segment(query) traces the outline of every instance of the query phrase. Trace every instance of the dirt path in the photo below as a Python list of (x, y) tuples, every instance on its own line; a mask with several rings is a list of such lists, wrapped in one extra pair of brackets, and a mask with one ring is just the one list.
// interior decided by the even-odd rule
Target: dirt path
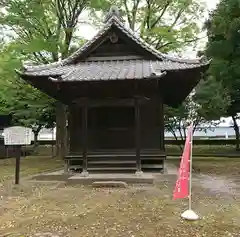
[(240, 197), (240, 184), (234, 180), (228, 177), (222, 176), (211, 175), (203, 174), (199, 174), (201, 175), (197, 175), (193, 180), (197, 185), (201, 185), (204, 188), (209, 190), (212, 194), (228, 196), (235, 197)]
[[(233, 197), (240, 197), (240, 174), (237, 176), (231, 177), (231, 175), (227, 176), (223, 176), (212, 174), (205, 174), (201, 173), (199, 174), (193, 174), (193, 180), (192, 178), (193, 185), (198, 186), (199, 186), (206, 189), (211, 193), (217, 195), (221, 195)], [(171, 174), (176, 174), (177, 176), (177, 171), (178, 169), (176, 165), (172, 164), (167, 164), (168, 173)]]

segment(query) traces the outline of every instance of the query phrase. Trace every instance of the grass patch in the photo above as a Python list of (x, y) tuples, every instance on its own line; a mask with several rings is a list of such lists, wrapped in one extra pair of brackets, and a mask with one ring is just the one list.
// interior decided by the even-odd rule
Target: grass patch
[(204, 162), (204, 160), (199, 160), (193, 161), (194, 166), (195, 166), (199, 169), (201, 173), (218, 175), (237, 176), (240, 174), (240, 159), (238, 158), (234, 159), (230, 159), (232, 160), (224, 159), (208, 159), (207, 162)]
[[(240, 152), (237, 152), (234, 145), (193, 145), (193, 153), (199, 155), (197, 156), (206, 155), (216, 155), (216, 156), (221, 154), (230, 155), (239, 155), (240, 158)], [(35, 151), (35, 155), (44, 156), (54, 156), (56, 152), (55, 150), (55, 146), (53, 147), (50, 145), (39, 145), (36, 149)], [(181, 151), (178, 145), (166, 145), (166, 153), (169, 155), (181, 155)], [(28, 146), (27, 148), (28, 152), (32, 152), (32, 146)]]
[[(31, 157), (27, 157), (21, 158), (20, 169), (20, 178), (25, 176), (32, 175), (50, 170), (52, 170), (63, 167), (63, 163), (61, 160), (57, 160), (56, 158), (49, 157), (43, 156), (45, 157), (39, 156), (29, 156)], [(15, 172), (15, 163), (16, 159), (14, 158), (11, 158), (7, 159), (0, 159), (0, 183), (7, 180), (12, 179), (14, 178)]]
[[(240, 152), (236, 152), (235, 147), (236, 146), (228, 145), (193, 145), (193, 154), (195, 154), (199, 156), (202, 155), (216, 155), (223, 154), (228, 155), (235, 154), (239, 154), (239, 158), (240, 156)], [(175, 145), (166, 145), (166, 153), (170, 155), (180, 155), (181, 153), (179, 146)]]
[[(228, 158), (208, 157), (193, 157), (193, 166), (196, 170), (196, 172), (200, 172), (205, 174), (224, 175), (230, 176), (235, 175), (237, 176), (240, 175), (240, 159), (238, 158)], [(171, 158), (171, 157), (167, 159), (167, 162), (173, 163), (174, 164), (178, 167), (180, 164), (180, 159), (176, 159), (175, 157)]]

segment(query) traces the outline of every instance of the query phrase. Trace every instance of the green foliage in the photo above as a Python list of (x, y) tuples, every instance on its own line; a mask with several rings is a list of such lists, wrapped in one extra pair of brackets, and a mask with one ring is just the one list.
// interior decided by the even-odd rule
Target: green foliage
[(212, 62), (209, 70), (211, 74), (216, 80), (221, 82), (224, 87), (228, 88), (231, 98), (231, 103), (228, 112), (230, 116), (235, 116), (240, 110), (240, 46), (239, 48), (240, 40), (240, 2), (237, 0), (222, 0), (217, 7), (215, 11), (213, 11), (210, 19), (207, 26), (209, 39), (209, 42), (207, 46), (207, 56), (212, 58)]
[(221, 82), (224, 87), (228, 89), (231, 100), (231, 102), (227, 110), (228, 112), (228, 116), (232, 116), (236, 138), (236, 149), (239, 150), (240, 148), (240, 135), (239, 128), (237, 122), (237, 118), (239, 118), (240, 106), (240, 46), (239, 48), (240, 40), (240, 2), (237, 0), (221, 0), (217, 7), (215, 11), (213, 11), (209, 20), (206, 25), (208, 31), (208, 35), (209, 41), (207, 46), (206, 55), (211, 58), (212, 58), (212, 62), (209, 71), (212, 76), (216, 80)]
[(53, 127), (55, 119), (55, 112), (54, 105), (55, 101), (46, 95), (25, 82), (18, 77), (14, 69), (18, 69), (21, 63), (19, 59), (20, 55), (18, 51), (15, 50), (15, 44), (10, 44), (9, 46), (2, 49), (1, 54), (2, 57), (0, 61), (1, 65), (0, 78), (0, 98), (1, 102), (0, 113), (3, 114), (9, 114), (13, 115), (13, 123), (17, 125), (21, 125), (33, 128), (34, 133), (38, 131), (43, 127)]
[(193, 96), (193, 100), (198, 106), (196, 107), (196, 111), (199, 117), (202, 117), (202, 122), (207, 123), (205, 122), (210, 121), (219, 120), (219, 118), (225, 115), (228, 107), (230, 103), (230, 99), (228, 91), (221, 83), (216, 81), (213, 77), (209, 77), (204, 80), (200, 81), (200, 82), (196, 88), (195, 92), (196, 92)]
[(23, 0), (22, 1), (16, 0), (9, 0), (5, 6), (6, 13), (0, 16), (0, 24), (6, 28), (4, 29), (9, 29), (14, 32), (13, 38), (18, 40), (20, 49), (21, 49), (23, 54), (27, 54), (31, 59), (42, 63), (47, 63), (51, 61), (56, 61), (60, 58), (66, 57), (71, 49), (72, 44), (81, 42), (81, 38), (77, 37), (76, 31), (78, 24), (78, 19), (83, 10), (87, 7), (88, 1), (84, 0), (79, 1), (77, 0)]

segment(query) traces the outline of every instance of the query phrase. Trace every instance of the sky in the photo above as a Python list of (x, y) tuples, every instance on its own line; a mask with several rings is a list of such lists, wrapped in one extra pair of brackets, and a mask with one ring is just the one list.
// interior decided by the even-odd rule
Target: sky
[[(79, 35), (89, 40), (93, 38), (97, 32), (97, 29), (92, 26), (86, 24), (82, 24), (79, 30)], [(188, 58), (195, 58), (198, 50), (204, 47), (205, 43), (206, 43), (206, 39), (203, 39), (199, 44), (195, 51), (191, 48), (187, 49), (184, 53), (183, 57)], [(208, 16), (208, 12), (215, 8), (217, 3), (220, 1), (218, 0), (203, 0), (204, 1), (207, 7), (205, 12), (205, 16), (206, 20)], [(85, 16), (84, 14), (81, 18), (82, 20), (86, 20), (87, 18), (87, 12)], [(200, 37), (204, 37), (205, 36), (204, 32)], [(202, 22), (199, 23), (202, 24)]]
[(214, 9), (216, 6), (216, 4), (220, 1), (218, 0), (205, 0), (207, 5), (208, 5), (209, 10), (210, 9)]

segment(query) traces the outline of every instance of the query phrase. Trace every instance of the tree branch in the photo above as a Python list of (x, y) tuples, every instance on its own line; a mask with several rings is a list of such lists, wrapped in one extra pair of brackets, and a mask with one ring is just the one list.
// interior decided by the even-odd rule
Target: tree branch
[(128, 21), (130, 28), (132, 24), (131, 17), (129, 9), (127, 5), (127, 0), (125, 0), (123, 1), (124, 5), (127, 15), (127, 16)]
[[(156, 45), (156, 49), (159, 50), (163, 48), (172, 44), (176, 44), (178, 42), (168, 42), (160, 46), (159, 44), (161, 43), (160, 39), (159, 41)], [(204, 36), (205, 37), (196, 38), (188, 40), (182, 41), (184, 42), (180, 42), (178, 43), (184, 44), (188, 43), (192, 43), (204, 38), (206, 37)]]
[(152, 23), (151, 28), (151, 29), (154, 28), (161, 19), (165, 13), (167, 9), (172, 1), (173, 0), (168, 0), (170, 1), (166, 2), (166, 5), (161, 9), (161, 13), (159, 17)]
[(138, 6), (140, 2), (140, 0), (134, 0), (134, 3), (132, 11), (132, 19), (130, 28), (134, 31), (135, 28), (136, 18)]
[(147, 4), (147, 9), (146, 13), (147, 15), (146, 19), (147, 29), (150, 29), (150, 23), (151, 9), (151, 0), (146, 0)]
[(169, 28), (169, 30), (172, 30), (175, 25), (181, 16), (185, 9), (183, 8), (179, 10), (176, 17), (175, 18), (174, 22), (173, 22)]

